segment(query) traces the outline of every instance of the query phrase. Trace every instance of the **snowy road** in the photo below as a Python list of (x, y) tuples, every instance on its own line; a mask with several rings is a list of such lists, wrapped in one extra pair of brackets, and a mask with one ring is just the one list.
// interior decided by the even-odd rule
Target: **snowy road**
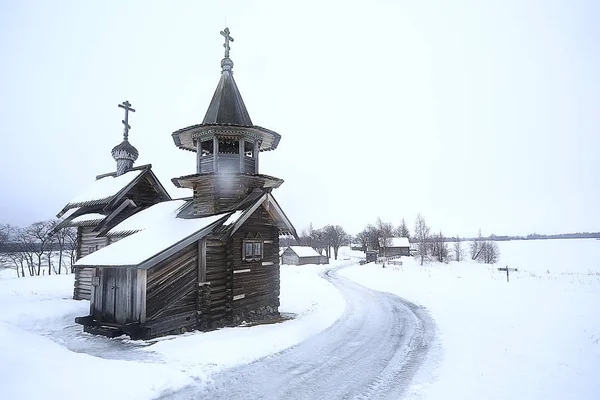
[(165, 397), (172, 399), (392, 399), (401, 398), (424, 359), (435, 335), (435, 325), (425, 310), (405, 300), (393, 295), (368, 289), (338, 275), (337, 271), (345, 266), (325, 270), (323, 277), (337, 287), (347, 300), (346, 309), (340, 319), (329, 328), (316, 336), (294, 347), (244, 366), (229, 369), (213, 377), (213, 382), (205, 386), (191, 386)]

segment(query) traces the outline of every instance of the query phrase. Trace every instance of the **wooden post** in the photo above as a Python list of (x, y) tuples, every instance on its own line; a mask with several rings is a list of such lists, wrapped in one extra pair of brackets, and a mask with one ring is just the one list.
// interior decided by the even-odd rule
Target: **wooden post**
[(218, 139), (215, 135), (215, 137), (213, 137), (213, 172), (218, 172), (218, 162), (219, 146)]
[(506, 271), (507, 278), (507, 282), (509, 282), (509, 271), (518, 271), (518, 269), (514, 268), (510, 268), (507, 266), (503, 268), (498, 268), (498, 271)]
[(254, 173), (257, 174), (259, 173), (259, 162), (258, 158), (259, 150), (259, 145), (258, 140), (255, 140), (253, 150), (253, 155), (255, 167), (255, 169)]
[(197, 173), (201, 173), (201, 156), (202, 158), (201, 149), (201, 143), (200, 139), (197, 139), (196, 143), (197, 159)]
[(245, 142), (243, 138), (240, 138), (239, 143), (239, 171), (240, 173), (244, 173), (245, 169), (245, 156), (244, 152), (245, 148)]

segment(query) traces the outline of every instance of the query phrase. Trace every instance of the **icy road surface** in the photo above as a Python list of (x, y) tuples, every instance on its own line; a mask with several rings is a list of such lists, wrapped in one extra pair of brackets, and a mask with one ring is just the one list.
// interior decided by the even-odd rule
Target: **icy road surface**
[(346, 299), (346, 310), (338, 321), (329, 328), (316, 336), (292, 348), (256, 361), (250, 364), (233, 368), (213, 376), (213, 382), (197, 387), (191, 386), (165, 397), (172, 399), (395, 399), (401, 398), (424, 359), (435, 337), (435, 325), (426, 310), (394, 295), (368, 289), (336, 274), (341, 267), (325, 270), (323, 277), (337, 287)]

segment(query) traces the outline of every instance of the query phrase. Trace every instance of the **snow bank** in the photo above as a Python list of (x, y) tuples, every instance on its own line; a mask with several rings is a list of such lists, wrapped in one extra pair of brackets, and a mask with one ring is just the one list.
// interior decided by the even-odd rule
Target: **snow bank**
[[(427, 368), (419, 373), (408, 397), (415, 399), (600, 399), (600, 382), (597, 377), (600, 366), (600, 275), (587, 269), (595, 264), (598, 268), (599, 256), (582, 265), (568, 261), (577, 249), (588, 247), (585, 254), (598, 254), (591, 246), (570, 241), (565, 245), (552, 240), (545, 243), (511, 242), (501, 244), (502, 260), (521, 271), (511, 274), (511, 282), (507, 283), (505, 274), (496, 270), (497, 266), (468, 263), (433, 264), (422, 268), (410, 257), (403, 258), (403, 267), (383, 268), (379, 265), (368, 264), (347, 269), (340, 273), (370, 288), (397, 294), (428, 309), (439, 328), (439, 344)], [(554, 255), (540, 254), (545, 251)]]
[[(204, 384), (215, 371), (249, 362), (295, 345), (327, 328), (341, 315), (345, 306), (343, 298), (335, 288), (319, 276), (325, 266), (308, 265), (304, 266), (282, 266), (281, 271), (281, 312), (295, 315), (295, 319), (282, 323), (249, 327), (227, 328), (207, 333), (196, 332), (149, 341), (132, 341), (124, 337), (112, 339), (85, 334), (73, 321), (74, 317), (89, 314), (89, 302), (72, 300), (73, 275), (51, 276), (0, 280), (0, 377), (0, 399), (25, 398), (65, 399), (78, 398), (84, 393), (87, 400), (104, 399), (111, 396), (132, 399), (154, 398), (192, 383)], [(96, 382), (110, 382), (110, 385), (101, 385), (101, 390), (92, 390)], [(35, 384), (30, 384), (22, 377), (35, 376)]]

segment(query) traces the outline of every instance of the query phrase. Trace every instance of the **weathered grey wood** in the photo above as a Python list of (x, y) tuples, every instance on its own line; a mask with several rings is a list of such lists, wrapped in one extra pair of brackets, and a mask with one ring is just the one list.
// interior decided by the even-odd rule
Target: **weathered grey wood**
[(198, 282), (206, 282), (206, 261), (207, 253), (206, 238), (201, 238), (198, 243)]
[(258, 174), (259, 172), (259, 157), (258, 159), (259, 153), (259, 145), (258, 141), (255, 141), (254, 144), (253, 152), (254, 166), (254, 173)]
[(146, 322), (142, 318), (142, 303), (143, 305), (142, 294), (145, 298), (145, 289), (146, 281), (145, 279), (146, 271), (137, 269), (136, 272), (136, 287), (135, 296), (134, 315), (137, 321)]
[(218, 138), (215, 136), (213, 139), (213, 170), (215, 173), (219, 171), (219, 147)]
[(239, 169), (238, 169), (240, 173), (244, 173), (245, 163), (244, 161), (245, 157), (245, 142), (243, 138), (242, 138), (240, 139), (239, 140)]
[(198, 138), (196, 141), (196, 149), (197, 155), (196, 153), (197, 159), (197, 173), (201, 173), (202, 171), (202, 158), (201, 143), (202, 143)]
[(147, 270), (140, 270), (141, 274), (137, 277), (140, 279), (140, 284), (141, 294), (140, 293), (141, 301), (140, 309), (141, 311), (140, 320), (141, 324), (146, 322), (146, 317), (147, 311), (146, 313), (147, 303)]

